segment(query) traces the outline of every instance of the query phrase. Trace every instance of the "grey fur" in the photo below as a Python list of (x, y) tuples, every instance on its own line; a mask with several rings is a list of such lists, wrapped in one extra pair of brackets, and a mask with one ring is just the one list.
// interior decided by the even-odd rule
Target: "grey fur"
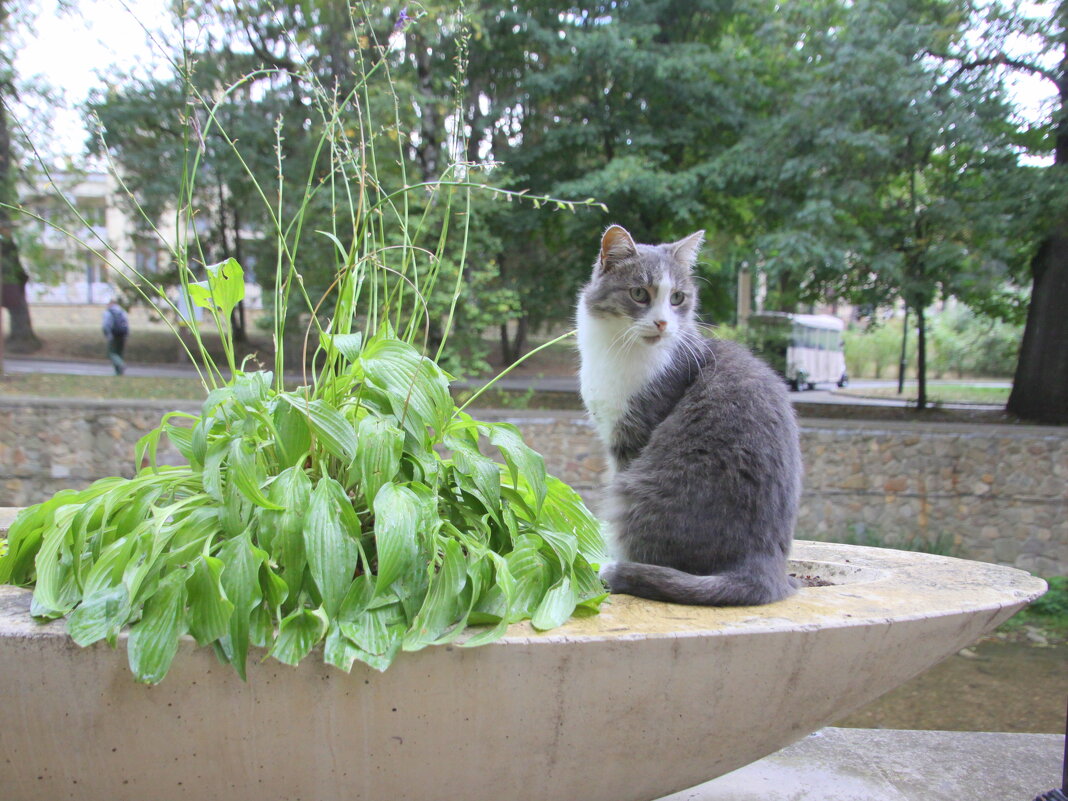
[[(697, 288), (690, 269), (700, 243), (699, 234), (670, 245), (637, 245), (617, 226), (608, 230), (590, 282), (579, 295), (586, 313), (597, 321), (620, 317), (640, 324), (652, 305), (635, 302), (630, 293), (635, 286), (653, 292), (663, 277), (670, 277), (674, 290), (685, 293), (685, 300), (670, 310), (678, 316), (678, 332), (668, 342), (632, 341), (638, 359), (646, 355), (640, 348), (671, 348), (665, 365), (628, 399), (606, 445), (615, 471), (607, 490), (607, 511), (620, 561), (606, 566), (601, 573), (612, 591), (684, 604), (743, 605), (770, 603), (790, 595), (797, 584), (785, 572), (801, 489), (802, 466), (796, 418), (782, 379), (739, 344), (702, 337), (696, 323)], [(586, 352), (580, 339), (581, 359), (597, 358), (599, 354)]]

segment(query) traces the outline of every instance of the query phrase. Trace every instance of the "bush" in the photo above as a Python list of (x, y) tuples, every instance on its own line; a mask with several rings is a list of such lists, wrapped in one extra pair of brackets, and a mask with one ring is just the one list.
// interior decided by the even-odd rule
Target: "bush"
[(1028, 607), (1029, 611), (1039, 615), (1048, 616), (1068, 616), (1068, 576), (1055, 576), (1046, 580), (1049, 586), (1047, 593), (1036, 600)]
[(900, 319), (893, 319), (884, 323), (873, 323), (866, 330), (858, 329), (847, 330), (844, 335), (847, 370), (851, 377), (882, 378), (887, 371), (893, 371), (900, 359), (902, 324)]
[(929, 362), (932, 376), (939, 377), (951, 372), (959, 376), (1010, 377), (1014, 374), (1022, 332), (1021, 326), (981, 316), (962, 306), (947, 309), (933, 318), (929, 330), (930, 353)]

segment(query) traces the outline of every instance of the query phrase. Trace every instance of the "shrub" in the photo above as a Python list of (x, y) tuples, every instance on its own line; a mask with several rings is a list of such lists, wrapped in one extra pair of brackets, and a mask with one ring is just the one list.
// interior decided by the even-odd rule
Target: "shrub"
[(1033, 613), (1045, 616), (1068, 616), (1068, 576), (1055, 576), (1046, 580), (1050, 588), (1045, 594), (1031, 603), (1027, 610)]

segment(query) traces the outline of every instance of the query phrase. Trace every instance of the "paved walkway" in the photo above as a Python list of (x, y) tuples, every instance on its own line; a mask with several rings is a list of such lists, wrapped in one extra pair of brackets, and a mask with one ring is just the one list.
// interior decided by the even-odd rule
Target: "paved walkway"
[[(49, 359), (13, 357), (7, 356), (2, 363), (4, 372), (12, 374), (38, 373), (80, 375), (113, 375), (114, 371), (110, 362), (104, 361), (59, 360)], [(190, 365), (146, 365), (127, 363), (126, 375), (184, 378), (197, 378), (197, 371)]]
[(826, 728), (775, 754), (705, 784), (665, 797), (659, 801), (1028, 801), (1061, 785), (1065, 737), (1058, 734), (1031, 734)]

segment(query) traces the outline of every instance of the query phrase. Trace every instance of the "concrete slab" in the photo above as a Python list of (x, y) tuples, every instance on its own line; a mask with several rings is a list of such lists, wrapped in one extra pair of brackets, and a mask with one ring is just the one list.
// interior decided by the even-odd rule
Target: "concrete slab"
[[(83, 649), (72, 643), (61, 620), (43, 624), (30, 619), (30, 591), (0, 586), (0, 676), (14, 677), (0, 707), (0, 797), (5, 801), (57, 801), (76, 783), (77, 797), (89, 801), (201, 801), (205, 787), (220, 789), (230, 801), (339, 801), (404, 799), (646, 801), (701, 783), (765, 756), (871, 701), (992, 629), (1045, 589), (1045, 582), (1014, 569), (926, 554), (796, 541), (791, 563), (801, 574), (824, 577), (829, 585), (805, 588), (781, 603), (749, 608), (681, 607), (617, 595), (595, 616), (576, 618), (546, 633), (516, 623), (502, 640), (482, 648), (447, 646), (406, 653), (383, 674), (358, 664), (347, 674), (309, 657), (296, 668), (250, 656), (247, 684), (186, 636), (165, 681), (153, 687), (134, 682), (125, 661), (126, 634), (119, 635), (115, 651), (102, 642)], [(857, 751), (857, 764), (872, 758)]]
[(663, 798), (659, 801), (961, 801), (1028, 801), (1060, 785), (1064, 744), (1064, 735), (1004, 733), (889, 730), (825, 728), (770, 756), (704, 784)]

